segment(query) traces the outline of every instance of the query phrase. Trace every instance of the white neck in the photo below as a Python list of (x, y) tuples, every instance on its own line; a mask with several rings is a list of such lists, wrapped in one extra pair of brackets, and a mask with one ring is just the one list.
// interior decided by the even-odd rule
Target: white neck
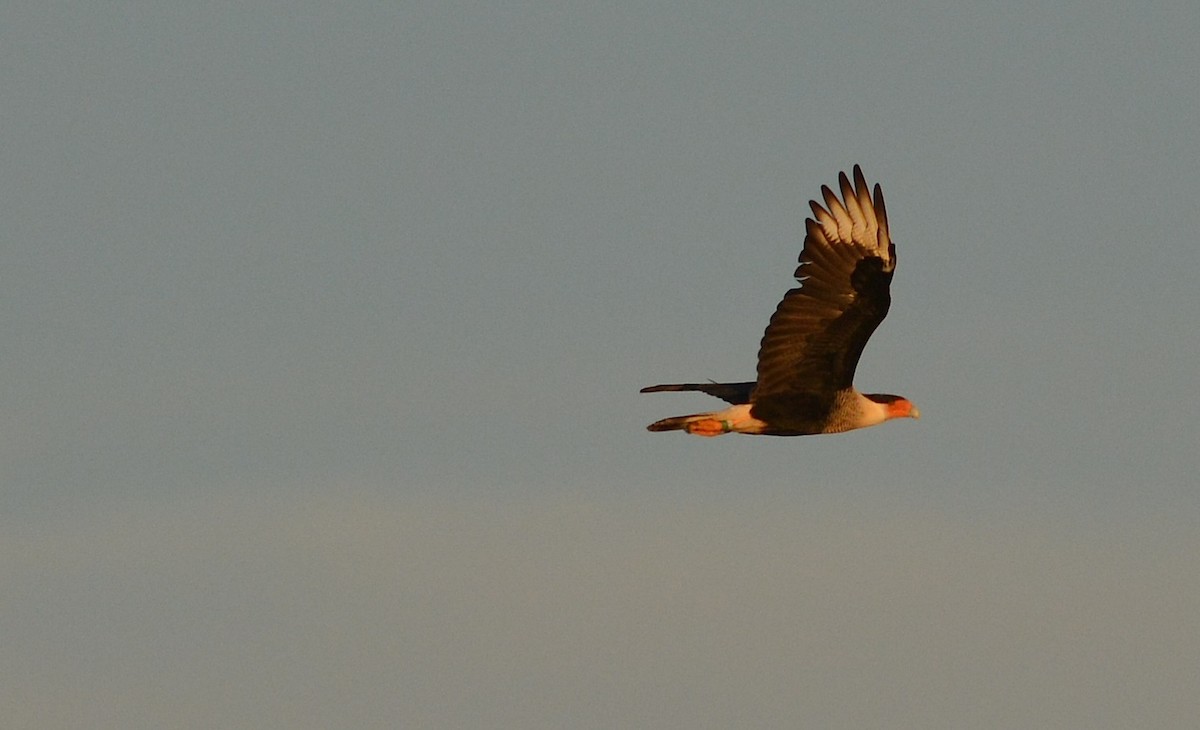
[(859, 393), (858, 394), (858, 404), (860, 415), (860, 422), (855, 426), (859, 428), (881, 424), (888, 419), (889, 409), (888, 405), (871, 400)]

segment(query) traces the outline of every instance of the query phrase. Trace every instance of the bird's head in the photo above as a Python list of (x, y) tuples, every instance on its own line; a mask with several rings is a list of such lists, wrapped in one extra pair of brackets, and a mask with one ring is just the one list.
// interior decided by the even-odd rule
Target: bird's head
[(916, 405), (907, 399), (902, 397), (888, 394), (866, 394), (866, 398), (886, 406), (886, 421), (898, 418), (907, 418), (920, 419), (920, 412)]

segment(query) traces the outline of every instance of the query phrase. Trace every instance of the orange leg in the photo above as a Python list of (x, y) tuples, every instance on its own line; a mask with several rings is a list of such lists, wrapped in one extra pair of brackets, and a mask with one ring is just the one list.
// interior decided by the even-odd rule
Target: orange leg
[(695, 421), (687, 424), (686, 429), (690, 434), (706, 437), (713, 437), (722, 435), (730, 431), (727, 422), (711, 418)]

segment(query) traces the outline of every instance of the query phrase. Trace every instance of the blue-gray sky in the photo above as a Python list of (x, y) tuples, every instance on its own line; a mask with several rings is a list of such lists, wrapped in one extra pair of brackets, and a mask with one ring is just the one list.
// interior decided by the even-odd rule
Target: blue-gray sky
[[(0, 633), (6, 638), (0, 712), (16, 727), (1185, 727), (1199, 714), (1200, 368), (1198, 253), (1200, 6), (1185, 1), (1134, 6), (1021, 2), (982, 8), (941, 1), (885, 10), (854, 5), (618, 3), (75, 3), (7, 5), (0, 14)], [(907, 395), (924, 417), (836, 437), (702, 439), (644, 432), (646, 422), (707, 407), (703, 395), (638, 395), (641, 385), (682, 380), (752, 378), (761, 330), (791, 280), (810, 199), (855, 162), (884, 187), (899, 258), (891, 313), (869, 344), (857, 375), (861, 389)]]

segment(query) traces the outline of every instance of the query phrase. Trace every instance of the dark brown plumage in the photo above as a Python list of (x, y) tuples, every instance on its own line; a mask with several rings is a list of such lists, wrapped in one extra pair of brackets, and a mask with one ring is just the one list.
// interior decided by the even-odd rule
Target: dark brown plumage
[(806, 221), (806, 237), (795, 276), (801, 284), (784, 295), (765, 331), (758, 354), (757, 382), (662, 385), (647, 387), (642, 392), (695, 390), (712, 395), (733, 404), (727, 410), (665, 419), (649, 426), (650, 431), (683, 430), (707, 437), (729, 432), (776, 435), (799, 435), (837, 432), (874, 425), (895, 417), (919, 417), (919, 412), (907, 399), (889, 395), (863, 395), (853, 388), (854, 373), (866, 343), (890, 308), (890, 286), (896, 262), (895, 246), (891, 242), (881, 187), (875, 184), (873, 197), (858, 165), (853, 168), (853, 184), (844, 172), (839, 175), (841, 198), (827, 186), (821, 186), (824, 205), (811, 201), (813, 216)]

